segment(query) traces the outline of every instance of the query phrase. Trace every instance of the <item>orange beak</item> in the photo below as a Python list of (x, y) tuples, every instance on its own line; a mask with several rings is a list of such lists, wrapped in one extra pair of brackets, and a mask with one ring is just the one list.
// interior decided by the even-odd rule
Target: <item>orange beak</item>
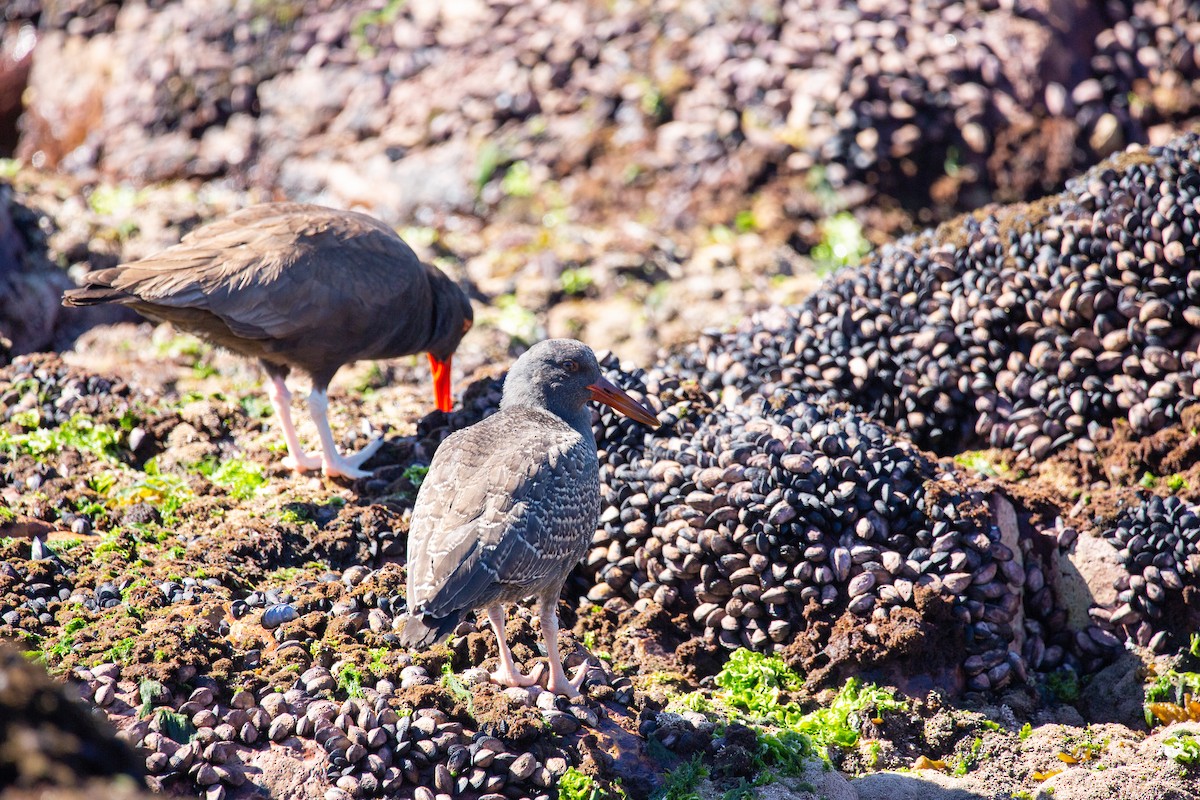
[(621, 389), (602, 377), (594, 383), (588, 386), (593, 400), (609, 406), (627, 416), (652, 428), (658, 428), (661, 424), (652, 412), (636, 401)]
[(449, 413), (453, 407), (451, 388), (451, 358), (442, 361), (429, 354), (429, 358), (434, 384), (435, 402), (437, 409)]

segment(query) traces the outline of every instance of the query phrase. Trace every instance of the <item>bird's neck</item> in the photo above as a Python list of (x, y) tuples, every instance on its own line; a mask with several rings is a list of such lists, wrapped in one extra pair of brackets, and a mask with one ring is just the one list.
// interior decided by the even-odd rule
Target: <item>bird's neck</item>
[(555, 402), (558, 398), (545, 396), (537, 392), (533, 386), (523, 391), (511, 392), (506, 389), (501, 404), (501, 408), (526, 407), (536, 409), (554, 414), (579, 433), (587, 441), (594, 441), (590, 412), (587, 406)]
[(585, 441), (594, 443), (595, 440), (591, 422), (591, 415), (587, 405), (574, 410), (573, 415), (568, 415), (563, 413), (555, 412), (562, 419), (571, 427), (578, 432)]
[(452, 353), (461, 337), (466, 316), (469, 311), (469, 304), (459, 287), (436, 268), (429, 265), (423, 265), (426, 269), (433, 296), (433, 302), (430, 309), (430, 319), (425, 329), (429, 332), (424, 349), (434, 352), (447, 349)]

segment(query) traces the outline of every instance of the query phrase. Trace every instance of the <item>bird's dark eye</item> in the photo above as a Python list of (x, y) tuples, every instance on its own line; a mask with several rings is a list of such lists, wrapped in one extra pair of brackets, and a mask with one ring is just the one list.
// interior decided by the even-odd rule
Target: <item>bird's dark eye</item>
[(562, 367), (567, 371), (572, 373), (576, 373), (578, 371), (579, 367), (577, 362), (570, 359), (568, 359), (562, 362)]

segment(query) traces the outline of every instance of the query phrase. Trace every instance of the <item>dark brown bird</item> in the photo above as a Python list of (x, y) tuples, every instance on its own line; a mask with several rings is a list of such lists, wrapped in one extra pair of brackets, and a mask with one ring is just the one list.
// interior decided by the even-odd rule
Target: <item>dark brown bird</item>
[(408, 544), (408, 601), (410, 614), (400, 638), (405, 647), (424, 647), (449, 634), (467, 613), (484, 607), (499, 642), (500, 664), (492, 679), (509, 686), (531, 686), (541, 674), (524, 675), (518, 671), (505, 638), (503, 604), (536, 596), (550, 669), (548, 690), (577, 697), (578, 682), (567, 681), (559, 655), (556, 605), (566, 576), (587, 550), (599, 519), (599, 463), (587, 401), (595, 399), (648, 426), (659, 427), (653, 414), (603, 377), (593, 351), (576, 340), (560, 339), (540, 342), (519, 358), (506, 378), (499, 412), (447, 438), (437, 450), (417, 497), (410, 524)]
[[(283, 203), (253, 206), (191, 232), (179, 244), (139, 261), (87, 274), (84, 287), (65, 292), (64, 306), (124, 303), (153, 321), (167, 321), (212, 343), (260, 361), (270, 377), (269, 393), (290, 454), (284, 463), (298, 471), (323, 468), (326, 474), (358, 478), (371, 474), (358, 468), (378, 449), (381, 439), (349, 457), (338, 454), (327, 418), (327, 386), (340, 366), (362, 359), (385, 359), (427, 351), (432, 365), (437, 408), (451, 410), (450, 365), (452, 355), (474, 319), (466, 294), (437, 268), (423, 263), (391, 228), (364, 214), (303, 204)], [(305, 453), (292, 422), (286, 376), (293, 368), (309, 374), (313, 384), (307, 403), (321, 439), (321, 457)]]

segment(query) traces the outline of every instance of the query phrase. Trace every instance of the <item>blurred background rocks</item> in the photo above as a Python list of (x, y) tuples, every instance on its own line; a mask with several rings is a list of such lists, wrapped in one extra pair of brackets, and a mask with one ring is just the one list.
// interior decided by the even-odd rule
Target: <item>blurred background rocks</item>
[(1127, 3), (1050, 0), (1017, 3), (793, 0), (729, 6), (684, 0), (662, 4), (423, 2), (245, 2), (215, 12), (207, 3), (18, 3), (9, 7), (6, 39), (36, 36), (18, 153), (35, 164), (135, 181), (221, 176), (240, 186), (270, 186), (294, 199), (323, 198), (365, 205), (395, 224), (451, 212), (506, 211), (521, 217), (519, 182), (538, 187), (553, 181), (572, 218), (587, 221), (622, 209), (628, 217), (648, 216), (659, 230), (685, 230), (698, 223), (729, 224), (756, 199), (789, 219), (813, 213), (823, 191), (853, 190), (838, 202), (858, 205), (886, 196), (923, 221), (991, 199), (1012, 201), (1054, 190), (1070, 175), (1133, 142), (1150, 142), (1159, 127), (1195, 116), (1199, 25), (1194, 4), (1178, 0)]
[(86, 797), (89, 791), (101, 791), (104, 797), (135, 799), (150, 796), (145, 790), (141, 760), (128, 745), (117, 737), (109, 724), (101, 720), (76, 697), (70, 696), (75, 687), (51, 680), (42, 666), (32, 663), (16, 648), (0, 640), (0, 785), (6, 797)]

